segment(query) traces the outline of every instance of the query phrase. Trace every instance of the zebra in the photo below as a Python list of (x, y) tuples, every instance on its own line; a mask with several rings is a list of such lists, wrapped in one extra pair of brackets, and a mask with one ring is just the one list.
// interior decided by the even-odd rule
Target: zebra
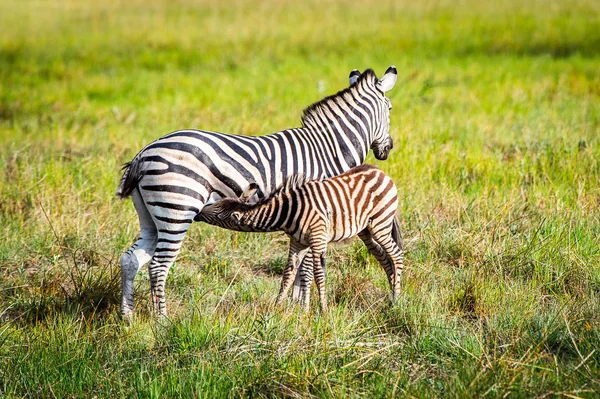
[(378, 160), (386, 160), (394, 142), (389, 134), (391, 101), (384, 94), (395, 86), (398, 71), (392, 65), (379, 80), (371, 68), (361, 73), (355, 70), (350, 73), (349, 80), (350, 86), (309, 106), (303, 112), (301, 127), (289, 129), (263, 136), (253, 137), (197, 130), (179, 130), (162, 137), (146, 146), (126, 165), (116, 193), (121, 198), (131, 196), (140, 223), (140, 235), (136, 242), (120, 256), (122, 284), (121, 315), (126, 318), (133, 317), (133, 280), (139, 269), (148, 262), (153, 309), (159, 317), (166, 316), (165, 285), (169, 269), (176, 259), (190, 225), (195, 221), (205, 205), (217, 198), (236, 197), (252, 182), (258, 185), (258, 199), (267, 196), (291, 174), (302, 173), (311, 178), (318, 178), (335, 176), (363, 163), (370, 148)]
[[(281, 304), (285, 298), (299, 267), (299, 253), (307, 248), (311, 250), (314, 262), (313, 271), (320, 299), (321, 311), (328, 309), (325, 293), (325, 255), (327, 242), (340, 241), (358, 235), (386, 272), (392, 293), (392, 303), (396, 300), (400, 290), (399, 279), (403, 266), (403, 253), (398, 216), (398, 198), (396, 186), (391, 178), (374, 166), (363, 164), (335, 177), (323, 180), (311, 180), (302, 175), (294, 175), (270, 195), (253, 204), (247, 201), (259, 187), (252, 183), (240, 199), (228, 198), (204, 207), (199, 219), (208, 223), (234, 230), (261, 232), (283, 231), (290, 237), (290, 243), (287, 267), (284, 272), (276, 303)], [(306, 311), (309, 305), (310, 285), (313, 276), (308, 273), (303, 301)]]

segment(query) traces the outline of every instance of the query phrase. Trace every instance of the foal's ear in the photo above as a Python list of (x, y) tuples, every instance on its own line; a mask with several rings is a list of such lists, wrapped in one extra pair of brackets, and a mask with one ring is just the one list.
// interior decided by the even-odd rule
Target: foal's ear
[(378, 81), (376, 85), (379, 90), (385, 93), (393, 88), (396, 82), (397, 78), (397, 70), (395, 66), (390, 66), (386, 71), (383, 77)]
[(246, 188), (240, 197), (241, 202), (247, 202), (252, 196), (256, 194), (259, 188), (257, 184), (253, 182)]
[(221, 195), (216, 192), (212, 192), (209, 197), (205, 204), (205, 206), (207, 206), (215, 203), (219, 201), (224, 198)]

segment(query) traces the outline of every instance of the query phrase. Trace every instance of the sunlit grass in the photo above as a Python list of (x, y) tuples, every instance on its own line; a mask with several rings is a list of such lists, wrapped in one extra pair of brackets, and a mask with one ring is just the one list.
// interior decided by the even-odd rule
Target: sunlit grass
[[(474, 2), (309, 1), (292, 3), (273, 0), (261, 2), (93, 2), (0, 1), (0, 261), (0, 397), (283, 397), (462, 397), (547, 396), (595, 397), (600, 389), (600, 268), (599, 261), (600, 5), (592, 1)], [(160, 326), (151, 316), (147, 272), (136, 276), (136, 320), (128, 326), (117, 317), (120, 291), (119, 255), (138, 235), (137, 219), (131, 203), (114, 198), (121, 165), (151, 140), (182, 127), (257, 135), (299, 125), (303, 107), (346, 86), (350, 69), (372, 67), (379, 75), (392, 63), (399, 69), (399, 81), (391, 93), (393, 152), (386, 163), (367, 159), (392, 175), (399, 189), (401, 221), (407, 256), (401, 295), (395, 307), (388, 307), (386, 275), (358, 241), (329, 247), (328, 294), (333, 307), (328, 314), (276, 308), (273, 303), (286, 257), (287, 240), (281, 235), (238, 234), (201, 225), (193, 226), (166, 286), (170, 321)]]

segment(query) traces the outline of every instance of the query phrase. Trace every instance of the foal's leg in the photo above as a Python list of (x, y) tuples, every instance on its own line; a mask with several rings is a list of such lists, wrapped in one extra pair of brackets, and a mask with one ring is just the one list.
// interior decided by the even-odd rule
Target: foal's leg
[(385, 271), (390, 287), (393, 293), (394, 288), (395, 270), (395, 266), (391, 258), (389, 258), (386, 251), (376, 242), (374, 240), (369, 230), (365, 229), (358, 234), (359, 238), (363, 241), (369, 251), (377, 260)]
[(325, 260), (327, 240), (320, 238), (312, 239), (311, 248), (313, 259), (313, 270), (315, 281), (319, 295), (321, 312), (325, 312), (327, 309), (327, 302), (325, 286), (325, 282), (326, 278), (325, 273)]
[[(304, 260), (299, 269), (297, 276), (296, 281), (298, 281), (298, 274), (300, 277), (300, 295), (299, 299), (305, 311), (308, 311), (310, 303), (310, 295), (311, 287), (313, 279), (313, 264), (314, 266), (313, 254), (309, 247), (306, 253)], [(294, 291), (296, 288), (294, 285)]]
[(310, 294), (307, 290), (307, 283), (310, 290), (310, 285), (312, 281), (306, 280), (307, 275), (312, 280), (312, 256), (309, 247), (299, 252), (298, 256), (299, 262), (298, 272), (296, 273), (296, 277), (293, 284), (292, 297), (292, 301), (296, 302), (305, 303)]
[(288, 258), (288, 263), (283, 275), (280, 290), (276, 302), (279, 305), (284, 301), (287, 295), (289, 289), (294, 279), (297, 274), (299, 265), (301, 261), (300, 254), (302, 251), (306, 249), (306, 246), (300, 244), (292, 238), (290, 244)]
[(400, 275), (403, 268), (403, 251), (393, 239), (391, 232), (386, 230), (372, 230), (371, 232), (374, 241), (386, 252), (387, 256), (393, 264), (393, 278), (391, 279), (392, 297), (392, 303), (396, 300), (400, 293)]

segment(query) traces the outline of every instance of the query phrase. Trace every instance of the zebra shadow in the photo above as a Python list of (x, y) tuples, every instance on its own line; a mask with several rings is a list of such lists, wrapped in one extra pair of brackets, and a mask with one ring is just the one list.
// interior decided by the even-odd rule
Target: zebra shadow
[(252, 271), (256, 275), (277, 278), (281, 278), (284, 270), (287, 265), (287, 257), (275, 257), (263, 260), (255, 262), (250, 261), (246, 262)]
[(95, 250), (83, 247), (74, 247), (65, 239), (60, 247), (61, 255), (52, 266), (45, 265), (43, 261), (28, 263), (25, 272), (25, 284), (14, 288), (8, 293), (10, 305), (0, 313), (0, 322), (9, 321), (19, 324), (31, 325), (46, 322), (61, 316), (91, 318), (103, 318), (110, 314), (117, 314), (120, 303), (121, 281), (117, 259), (107, 259)]

